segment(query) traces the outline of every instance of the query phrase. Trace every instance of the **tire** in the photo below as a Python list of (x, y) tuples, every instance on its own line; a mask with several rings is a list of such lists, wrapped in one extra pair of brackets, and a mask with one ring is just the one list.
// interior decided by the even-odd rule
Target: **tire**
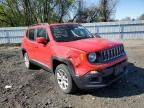
[(27, 53), (25, 53), (24, 56), (24, 62), (27, 69), (39, 69), (39, 67), (31, 63), (30, 61)]
[(55, 76), (56, 82), (58, 86), (61, 90), (63, 92), (67, 94), (72, 93), (76, 90), (76, 86), (73, 81), (71, 75), (70, 75), (68, 67), (64, 64), (61, 64), (57, 66), (55, 72)]

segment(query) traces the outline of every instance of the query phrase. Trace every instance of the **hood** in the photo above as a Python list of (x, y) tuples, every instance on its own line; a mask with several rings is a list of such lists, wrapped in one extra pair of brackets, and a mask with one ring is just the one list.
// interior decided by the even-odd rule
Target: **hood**
[(93, 52), (108, 48), (113, 47), (111, 46), (115, 46), (121, 44), (121, 43), (116, 42), (101, 38), (87, 38), (89, 39), (84, 39), (68, 42), (58, 42), (58, 44), (64, 46), (77, 49), (82, 50), (86, 52)]

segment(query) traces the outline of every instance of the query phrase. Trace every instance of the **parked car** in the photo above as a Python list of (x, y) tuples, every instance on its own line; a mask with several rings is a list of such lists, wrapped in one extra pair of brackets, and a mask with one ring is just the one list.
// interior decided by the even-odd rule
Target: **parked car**
[(24, 58), (25, 64), (28, 69), (32, 69), (40, 67), (50, 72), (54, 73), (57, 85), (64, 93), (70, 93), (74, 92), (77, 88), (81, 89), (85, 89), (100, 88), (109, 85), (117, 80), (122, 76), (127, 73), (127, 56), (124, 50), (124, 47), (122, 43), (112, 41), (95, 36), (92, 35), (86, 28), (79, 24), (73, 23), (62, 23), (60, 24), (39, 24), (28, 27), (25, 31), (24, 36), (21, 47), (22, 47), (22, 53)]

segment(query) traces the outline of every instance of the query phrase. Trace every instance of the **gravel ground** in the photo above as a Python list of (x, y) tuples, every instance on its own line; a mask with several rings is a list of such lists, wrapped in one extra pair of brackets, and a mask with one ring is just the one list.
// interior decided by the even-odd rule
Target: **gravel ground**
[[(27, 70), (24, 65), (21, 53), (20, 47), (1, 46), (0, 49), (0, 108), (137, 108), (143, 108), (144, 104), (144, 47), (144, 40), (126, 40), (122, 41), (125, 45), (125, 49), (128, 55), (129, 61), (129, 72), (127, 75), (117, 82), (108, 87), (100, 89), (88, 91), (77, 91), (77, 93), (72, 95), (64, 94), (58, 91), (54, 83), (53, 74), (49, 72), (42, 70)], [(12, 88), (4, 88), (10, 86)]]

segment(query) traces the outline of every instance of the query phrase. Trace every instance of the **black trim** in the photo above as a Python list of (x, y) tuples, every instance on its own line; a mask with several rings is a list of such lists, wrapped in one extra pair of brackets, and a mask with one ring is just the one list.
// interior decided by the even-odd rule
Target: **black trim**
[[(76, 84), (78, 88), (83, 89), (89, 89), (98, 88), (105, 87), (116, 81), (122, 77), (124, 75), (128, 73), (127, 66), (128, 65), (125, 65), (124, 70), (123, 72), (117, 75), (115, 75), (115, 72), (114, 72), (112, 67), (113, 67), (120, 64), (126, 63), (128, 62), (124, 61), (120, 63), (119, 63), (111, 67), (108, 67), (109, 70), (112, 70), (110, 71), (106, 70), (106, 69), (103, 70), (97, 74), (91, 74), (89, 73), (79, 77), (76, 76), (75, 79)], [(108, 75), (108, 72), (112, 72), (110, 73)]]
[[(47, 71), (52, 72), (52, 69), (48, 68), (48, 66), (43, 65), (38, 62), (35, 61), (37, 60), (30, 60), (30, 62), (37, 66), (38, 66), (43, 69)], [(23, 51), (27, 52), (25, 48), (21, 48), (22, 55), (24, 56)]]
[(75, 85), (79, 88), (82, 88), (79, 86), (81, 86), (79, 82), (83, 81), (81, 80), (79, 80), (79, 76), (76, 76), (75, 71), (75, 70), (72, 63), (71, 62), (71, 61), (65, 59), (55, 56), (53, 56), (52, 59), (52, 71), (54, 66), (53, 65), (53, 61), (56, 60), (57, 60), (67, 65), (72, 79)]
[[(89, 74), (89, 73), (82, 76), (76, 76), (74, 68), (72, 63), (71, 62), (71, 61), (63, 59), (63, 58), (58, 57), (54, 56), (53, 58), (52, 56), (52, 63), (53, 65), (53, 61), (56, 60), (57, 60), (61, 62), (66, 64), (67, 65), (72, 78), (77, 87), (81, 89), (86, 89), (99, 88), (107, 86), (119, 79), (124, 75), (127, 73), (127, 69), (125, 66), (125, 71), (120, 74), (116, 76), (111, 75), (106, 78), (105, 77), (106, 81), (105, 82), (101, 82), (93, 81), (95, 82), (88, 80), (91, 78), (95, 78), (95, 77), (99, 78), (103, 76), (100, 74), (95, 75), (91, 74)], [(117, 65), (125, 63), (127, 64), (127, 61), (125, 60), (123, 61), (112, 66), (112, 67)], [(109, 66), (108, 68), (110, 68)]]
[[(89, 63), (93, 64), (97, 64), (97, 65), (111, 62), (123, 57), (126, 56), (126, 55), (123, 44), (115, 46), (114, 46), (104, 49), (100, 50), (96, 52), (93, 53), (96, 53), (97, 58), (94, 62), (90, 62), (88, 57), (90, 53), (87, 54), (87, 58), (89, 62)], [(115, 58), (110, 57), (113, 58), (105, 61), (103, 59), (103, 54), (102, 56), (101, 52), (113, 49), (114, 48), (116, 48), (121, 47), (122, 45), (122, 53), (121, 51), (118, 55), (120, 56), (117, 56), (116, 58), (116, 55), (112, 55), (115, 56)], [(121, 53), (122, 54), (120, 54), (120, 53)]]
[(48, 66), (45, 66), (39, 63), (34, 60), (30, 60), (30, 62), (36, 65), (37, 66), (38, 66), (47, 71), (52, 72), (52, 69), (48, 68)]
[[(51, 69), (47, 66), (43, 65), (43, 64), (38, 62), (34, 60), (30, 60), (30, 62), (38, 66), (47, 71), (55, 73), (52, 71), (54, 70), (53, 66), (54, 68), (53, 64), (54, 60), (58, 60), (56, 61), (63, 63), (67, 65), (71, 76), (72, 78), (72, 79), (78, 88), (82, 89), (86, 89), (99, 88), (107, 86), (114, 82), (120, 78), (128, 72), (125, 64), (124, 69), (125, 71), (117, 75), (113, 75), (116, 73), (112, 72), (109, 76), (108, 74), (105, 79), (104, 77), (106, 76), (102, 76), (104, 75), (103, 72), (99, 72), (99, 74), (89, 74), (89, 73), (82, 76), (76, 76), (74, 68), (72, 63), (71, 62), (71, 61), (61, 58), (62, 57), (53, 56), (51, 60), (52, 65)], [(127, 63), (127, 61), (125, 60), (121, 62), (110, 67), (108, 67), (108, 69), (115, 66), (120, 64)], [(104, 78), (104, 79), (101, 83), (101, 79)], [(104, 73), (108, 73), (107, 71)], [(104, 71), (106, 70), (101, 70)]]
[(51, 62), (52, 66), (52, 70), (54, 70), (53, 66), (54, 68), (53, 64), (54, 60), (56, 60), (65, 64), (68, 66), (71, 76), (75, 76), (75, 71), (72, 63), (71, 62), (71, 61), (61, 58), (62, 57), (53, 56)]

